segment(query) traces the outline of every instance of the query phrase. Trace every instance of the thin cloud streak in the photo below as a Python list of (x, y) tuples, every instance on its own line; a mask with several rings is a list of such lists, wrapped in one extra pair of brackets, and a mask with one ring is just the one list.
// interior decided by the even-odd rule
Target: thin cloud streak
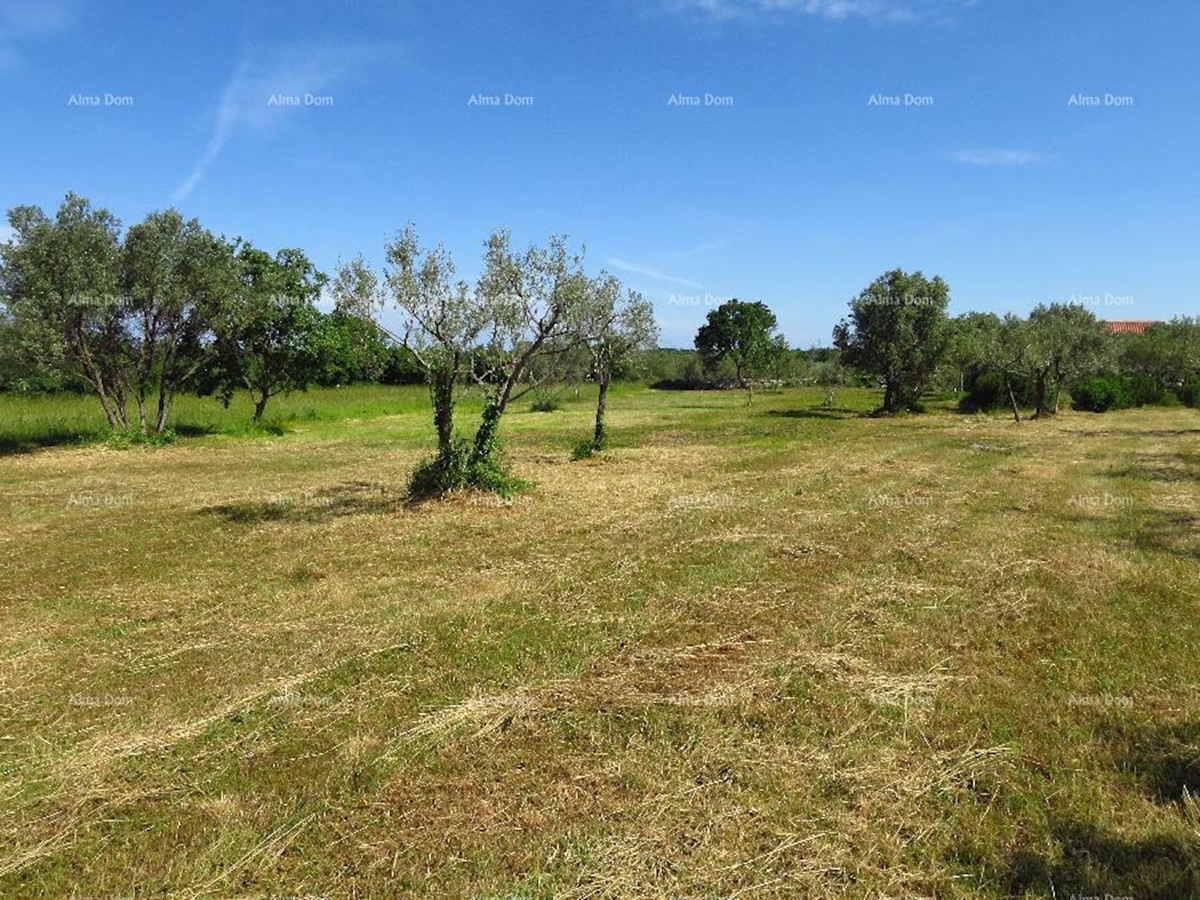
[(991, 149), (970, 149), (953, 151), (948, 155), (951, 160), (958, 163), (976, 166), (1022, 166), (1035, 164), (1044, 161), (1044, 157), (1040, 154), (1029, 151), (993, 148)]
[(662, 272), (650, 266), (634, 262), (630, 262), (617, 258), (609, 258), (609, 265), (619, 270), (668, 283), (699, 289), (703, 289), (703, 285), (690, 280)]
[(861, 0), (664, 0), (664, 6), (670, 12), (691, 12), (709, 20), (718, 22), (743, 19), (751, 19), (770, 14), (795, 14), (831, 21), (860, 20), (880, 24), (901, 24), (925, 21), (944, 23), (953, 13), (976, 5), (974, 0)]
[(17, 46), (23, 42), (45, 37), (68, 30), (75, 24), (76, 14), (73, 5), (57, 0), (41, 0), (35, 4), (22, 0), (0, 0), (0, 68), (15, 66), (23, 61), (23, 57)]
[(187, 177), (172, 194), (172, 203), (178, 203), (186, 199), (202, 180), (228, 144), (241, 132), (247, 130), (269, 131), (279, 126), (288, 116), (303, 112), (290, 105), (270, 102), (272, 97), (314, 95), (329, 91), (337, 84), (346, 80), (386, 53), (386, 48), (325, 47), (317, 48), (294, 48), (262, 64), (254, 65), (244, 56), (222, 90), (211, 135), (202, 154)]
[(176, 190), (172, 196), (172, 203), (179, 203), (189, 196), (232, 136), (238, 120), (238, 99), (245, 79), (246, 65), (243, 61), (238, 67), (233, 76), (224, 89), (218, 109), (215, 128), (204, 153), (193, 169), (190, 175)]

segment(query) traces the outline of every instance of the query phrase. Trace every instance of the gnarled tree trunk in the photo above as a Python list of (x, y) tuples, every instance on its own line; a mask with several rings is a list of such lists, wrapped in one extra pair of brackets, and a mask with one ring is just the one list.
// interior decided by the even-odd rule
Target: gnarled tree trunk
[(599, 389), (593, 440), (593, 444), (596, 449), (602, 449), (606, 443), (605, 418), (607, 402), (607, 396), (611, 379), (611, 373), (607, 371), (601, 371), (599, 375)]

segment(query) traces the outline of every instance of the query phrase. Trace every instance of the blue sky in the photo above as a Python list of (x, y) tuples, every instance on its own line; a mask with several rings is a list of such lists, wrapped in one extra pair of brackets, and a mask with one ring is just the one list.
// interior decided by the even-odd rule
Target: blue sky
[[(268, 247), (301, 246), (326, 270), (359, 252), (379, 263), (384, 239), (409, 220), (454, 251), (464, 275), (475, 275), (487, 231), (504, 224), (521, 243), (564, 231), (586, 246), (591, 267), (608, 269), (655, 301), (666, 345), (687, 346), (710, 306), (730, 296), (767, 302), (793, 345), (827, 344), (848, 299), (884, 270), (898, 266), (942, 275), (951, 284), (952, 308), (1026, 312), (1040, 301), (1080, 299), (1104, 318), (1153, 319), (1200, 312), (1200, 4), (1190, 0), (761, 0), (527, 0), (491, 3), (434, 2), (125, 4), (0, 0), (0, 68), (7, 136), (0, 145), (0, 204), (56, 206), (67, 189), (83, 193), (130, 223), (174, 203), (212, 229)], [(500, 96), (500, 106), (471, 104), (474, 95)], [(271, 96), (299, 96), (300, 106), (271, 104)], [(700, 106), (671, 104), (671, 96), (700, 98)]]

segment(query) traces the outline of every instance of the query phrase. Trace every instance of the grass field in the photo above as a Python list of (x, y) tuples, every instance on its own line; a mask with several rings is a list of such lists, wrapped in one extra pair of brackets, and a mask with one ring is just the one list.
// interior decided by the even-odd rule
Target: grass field
[(631, 896), (882, 897), (1200, 896), (1200, 416), (1187, 408), (1073, 415), (1024, 424), (942, 411), (894, 419), (866, 418), (877, 396), (845, 390), (830, 411), (815, 390), (763, 395), (748, 409), (738, 393), (663, 393), (623, 387), (612, 400), (612, 451), (572, 463), (569, 449), (589, 431), (588, 396), (553, 414), (516, 409), (503, 428), (515, 472), (535, 485), (509, 502), (469, 495), (414, 507), (402, 503), (406, 477), (433, 442), (421, 389), (356, 388), (288, 397), (274, 407), (283, 436), (232, 435), (248, 413), (197, 400), (180, 405), (187, 438), (170, 447), (118, 450), (99, 444), (13, 452), (100, 433), (88, 400), (0, 402), (3, 567), (0, 590), (0, 896), (50, 895), (627, 897)]

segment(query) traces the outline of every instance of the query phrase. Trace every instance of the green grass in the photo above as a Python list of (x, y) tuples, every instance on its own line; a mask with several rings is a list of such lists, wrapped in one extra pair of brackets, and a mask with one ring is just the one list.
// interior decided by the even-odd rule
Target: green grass
[[(275, 397), (269, 402), (263, 428), (252, 424), (253, 403), (244, 393), (234, 397), (228, 409), (215, 399), (187, 395), (176, 399), (170, 425), (185, 437), (209, 434), (240, 435), (268, 435), (274, 431), (343, 421), (417, 412), (427, 405), (427, 393), (422, 386), (393, 387), (372, 385), (361, 385), (342, 388), (318, 389)], [(48, 446), (94, 443), (106, 439), (109, 430), (97, 399), (89, 395), (19, 396), (0, 394), (0, 453), (22, 452)]]
[[(1194, 896), (1200, 893), (1200, 662), (1196, 659), (1200, 529), (1200, 418), (1186, 408), (1072, 415), (1015, 426), (1001, 416), (959, 416), (937, 403), (928, 415), (870, 419), (878, 394), (841, 390), (828, 410), (818, 389), (763, 394), (748, 408), (741, 393), (665, 393), (622, 385), (611, 398), (610, 449), (578, 461), (571, 450), (590, 433), (593, 395), (564, 393), (562, 410), (540, 414), (519, 403), (501, 429), (514, 472), (534, 485), (509, 501), (471, 494), (414, 507), (403, 502), (406, 478), (434, 441), (421, 388), (352, 388), (292, 395), (271, 408), (283, 434), (247, 433), (248, 406), (181, 400), (175, 445), (118, 450), (105, 443), (88, 398), (0, 399), (5, 446), (34, 448), (56, 434), (92, 442), (0, 458), (5, 563), (0, 579), (0, 895), (659, 896)], [(465, 397), (459, 423), (473, 426), (480, 404)]]

